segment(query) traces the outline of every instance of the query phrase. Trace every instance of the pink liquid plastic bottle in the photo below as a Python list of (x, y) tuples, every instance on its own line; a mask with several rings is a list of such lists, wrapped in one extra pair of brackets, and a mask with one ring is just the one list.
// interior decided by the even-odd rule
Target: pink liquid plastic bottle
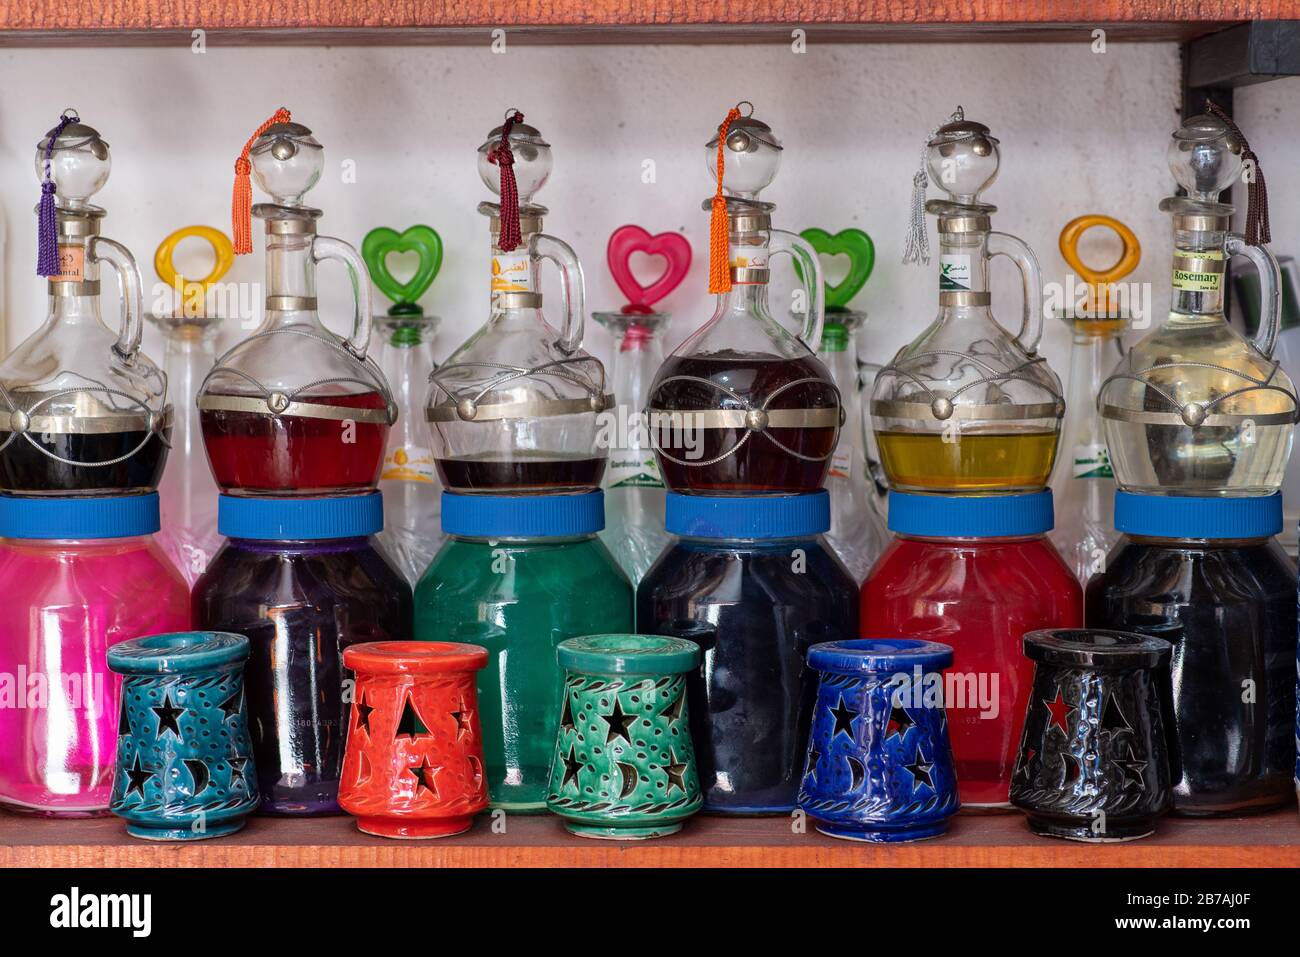
[(111, 794), (119, 724), (119, 679), (107, 668), (106, 649), (115, 643), (145, 635), (189, 629), (189, 588), (152, 536), (158, 529), (158, 495), (152, 494), (111, 499), (0, 499), (0, 743), (0, 804), (12, 811), (47, 816), (84, 816), (106, 814)]

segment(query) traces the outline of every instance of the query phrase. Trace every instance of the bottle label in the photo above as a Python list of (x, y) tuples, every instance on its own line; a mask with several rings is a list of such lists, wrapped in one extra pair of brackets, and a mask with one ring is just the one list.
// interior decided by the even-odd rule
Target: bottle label
[(644, 454), (634, 451), (611, 451), (607, 465), (606, 488), (664, 488), (656, 458), (651, 454)]
[(940, 259), (940, 278), (939, 285), (940, 291), (971, 291), (971, 256), (966, 254), (941, 254)]
[(851, 478), (853, 445), (851, 441), (846, 442), (842, 441), (838, 444), (831, 461), (830, 476), (845, 479)]
[(380, 480), (393, 481), (406, 481), (422, 483), (433, 483), (435, 479), (435, 467), (431, 449), (412, 446), (399, 446), (386, 454)]
[(752, 269), (762, 269), (769, 268), (769, 251), (766, 247), (758, 246), (737, 246), (732, 249), (730, 260), (730, 267), (737, 269), (745, 268)]
[(80, 282), (84, 280), (85, 247), (77, 244), (59, 244), (58, 249), (59, 275), (49, 277), (50, 281), (57, 282)]
[(1222, 288), (1225, 262), (1222, 251), (1206, 250), (1193, 255), (1176, 252), (1174, 256), (1171, 284), (1174, 290), (1194, 292), (1219, 292)]
[(532, 276), (530, 255), (525, 251), (507, 253), (498, 253), (493, 257), (491, 265), (492, 274), (491, 289), (492, 293), (509, 292), (532, 292)]
[(1107, 447), (1104, 443), (1089, 443), (1075, 446), (1072, 451), (1072, 469), (1071, 473), (1073, 478), (1114, 478)]

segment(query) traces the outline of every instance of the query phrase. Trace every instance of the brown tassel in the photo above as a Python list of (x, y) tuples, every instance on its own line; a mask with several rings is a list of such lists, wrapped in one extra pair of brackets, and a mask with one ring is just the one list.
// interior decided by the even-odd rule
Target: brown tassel
[(1222, 109), (1208, 100), (1206, 106), (1209, 112), (1224, 121), (1240, 139), (1243, 151), (1242, 155), (1243, 163), (1250, 163), (1252, 167), (1247, 196), (1247, 218), (1244, 238), (1249, 246), (1257, 246), (1270, 243), (1271, 239), (1266, 182), (1258, 157), (1250, 147), (1244, 134), (1237, 125)]

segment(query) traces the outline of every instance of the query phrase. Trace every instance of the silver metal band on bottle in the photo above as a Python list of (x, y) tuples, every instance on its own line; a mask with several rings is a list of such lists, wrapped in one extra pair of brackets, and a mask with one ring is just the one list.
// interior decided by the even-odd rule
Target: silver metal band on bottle
[[(675, 375), (664, 379), (655, 386), (656, 392), (673, 382), (687, 382), (716, 389), (736, 404), (739, 408), (676, 409), (648, 406), (646, 412), (650, 440), (653, 450), (672, 463), (686, 467), (707, 467), (722, 461), (734, 454), (754, 435), (760, 434), (786, 453), (800, 460), (812, 462), (827, 461), (834, 453), (845, 418), (840, 391), (834, 384), (816, 377), (806, 377), (783, 384), (756, 405), (730, 388), (712, 380), (692, 375)], [(734, 446), (714, 457), (695, 461), (679, 459), (658, 443), (658, 432), (665, 427), (678, 430), (689, 428), (708, 431), (745, 429), (744, 433)], [(771, 434), (773, 429), (806, 429), (810, 428), (833, 428), (835, 433), (827, 453), (817, 456), (810, 456), (791, 449)], [(770, 408), (771, 403), (787, 390), (806, 385), (820, 386), (834, 392), (835, 406), (813, 408)]]
[[(1098, 395), (1098, 408), (1102, 418), (1120, 422), (1185, 427), (1239, 427), (1248, 422), (1261, 426), (1296, 424), (1300, 419), (1300, 403), (1293, 392), (1272, 382), (1280, 366), (1274, 360), (1266, 377), (1256, 378), (1241, 371), (1210, 363), (1188, 361), (1182, 362), (1160, 363), (1140, 372), (1123, 371), (1112, 374), (1101, 385)], [(1180, 402), (1173, 394), (1146, 379), (1153, 373), (1172, 369), (1202, 369), (1238, 378), (1249, 384), (1222, 393), (1209, 399)], [(1125, 380), (1140, 382), (1147, 391), (1160, 397), (1168, 406), (1169, 410), (1143, 409), (1128, 409), (1103, 401), (1107, 390), (1112, 383)], [(1214, 411), (1220, 404), (1246, 394), (1266, 391), (1275, 392), (1287, 397), (1292, 409), (1287, 412), (1253, 413), (1231, 413)]]
[[(603, 365), (586, 355), (550, 362), (531, 368), (484, 362), (469, 362), (442, 366), (431, 374), (429, 382), (448, 399), (428, 406), (425, 412), (426, 421), (437, 423), (454, 421), (481, 422), (526, 418), (540, 418), (588, 413), (598, 414), (614, 407), (616, 398), (606, 391)], [(520, 380), (542, 378), (552, 376), (583, 389), (585, 397), (535, 398), (504, 402), (483, 402), (484, 397), (501, 390)], [(473, 390), (457, 391), (453, 380), (468, 370), (495, 370), (497, 374)], [(594, 365), (599, 371), (598, 382), (573, 370), (584, 365)]]
[[(907, 419), (923, 422), (930, 419), (944, 421), (951, 419), (1013, 421), (1063, 417), (1065, 410), (1064, 397), (1042, 381), (1026, 375), (1025, 370), (1046, 360), (1041, 356), (1034, 356), (1009, 371), (1003, 371), (976, 356), (956, 351), (938, 350), (910, 356), (905, 361), (910, 364), (943, 357), (969, 361), (982, 369), (986, 374), (946, 394), (936, 394), (927, 382), (895, 362), (888, 363), (877, 375), (877, 381), (888, 375), (904, 379), (914, 384), (926, 397), (925, 401), (883, 399), (871, 401), (870, 411), (873, 417)], [(965, 393), (981, 386), (1021, 381), (1051, 395), (1051, 401), (1032, 403), (963, 403), (958, 400)]]
[[(258, 333), (245, 339), (223, 355), (209, 372), (200, 388), (197, 402), (198, 410), (356, 422), (368, 424), (391, 425), (397, 420), (397, 409), (383, 373), (369, 355), (362, 361), (339, 339), (328, 332), (322, 335), (306, 327), (286, 326)], [(270, 389), (253, 376), (226, 364), (234, 354), (265, 338), (282, 335), (303, 337), (316, 341), (362, 365), (369, 378), (365, 379), (347, 376), (318, 379), (290, 389)], [(324, 387), (354, 385), (367, 392), (377, 392), (385, 402), (382, 408), (362, 408), (315, 401), (327, 397), (316, 392)], [(208, 390), (214, 376), (240, 380), (246, 388), (237, 393)], [(267, 297), (292, 299), (306, 297)]]
[[(165, 447), (170, 448), (165, 433), (173, 425), (173, 407), (166, 403), (166, 374), (157, 369), (160, 386), (157, 409), (124, 392), (99, 384), (50, 392), (29, 393), (38, 396), (30, 401), (20, 401), (26, 392), (10, 391), (0, 384), (0, 431), (8, 433), (0, 443), (0, 454), (16, 441), (24, 441), (53, 461), (72, 467), (98, 468), (119, 464), (140, 452), (155, 436)], [(130, 451), (111, 459), (99, 461), (77, 461), (60, 456), (33, 437), (41, 435), (107, 435), (142, 431), (143, 437)], [(95, 396), (95, 405), (104, 410), (100, 415), (83, 408), (72, 414), (46, 414), (43, 409), (67, 400)]]

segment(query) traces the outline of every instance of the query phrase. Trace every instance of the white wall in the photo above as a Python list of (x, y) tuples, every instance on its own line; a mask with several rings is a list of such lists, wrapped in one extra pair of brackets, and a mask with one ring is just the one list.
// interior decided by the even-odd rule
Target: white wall
[[(994, 226), (1023, 237), (1037, 250), (1047, 279), (1064, 275), (1056, 234), (1072, 216), (1095, 211), (1118, 215), (1135, 229), (1145, 248), (1138, 279), (1154, 282), (1156, 317), (1167, 308), (1168, 224), (1156, 203), (1173, 188), (1163, 160), (1167, 137), (1177, 124), (1178, 52), (1175, 44), (1118, 44), (1097, 55), (1086, 45), (817, 45), (800, 55), (783, 46), (649, 46), (513, 47), (503, 56), (481, 48), (215, 48), (200, 56), (186, 49), (0, 50), (0, 198), (10, 228), (5, 277), (10, 347), (37, 326), (45, 310), (45, 282), (35, 277), (33, 146), (66, 106), (74, 106), (113, 146), (114, 175), (98, 199), (110, 210), (104, 232), (132, 247), (150, 284), (154, 246), (172, 229), (196, 221), (228, 229), (232, 164), (247, 136), (276, 106), (287, 105), (326, 145), (327, 175), (310, 197), (326, 211), (321, 230), (356, 242), (373, 226), (426, 222), (440, 231), (448, 246), (443, 270), (425, 300), (426, 310), (445, 317), (436, 354), (441, 359), (486, 318), (487, 225), (474, 206), (487, 196), (474, 171), (475, 149), (508, 106), (519, 107), (553, 144), (557, 171), (539, 199), (553, 209), (546, 228), (573, 244), (585, 261), (589, 310), (622, 305), (603, 263), (609, 231), (624, 222), (685, 231), (698, 254), (686, 286), (664, 304), (676, 317), (668, 339), (674, 344), (711, 314), (706, 288), (707, 218), (699, 203), (712, 192), (702, 148), (730, 104), (749, 98), (786, 144), (783, 170), (767, 197), (778, 203), (775, 224), (787, 228), (860, 226), (874, 236), (879, 252), (878, 270), (854, 304), (877, 318), (873, 352), (883, 360), (926, 325), (937, 309), (933, 271), (899, 266), (910, 184), (923, 136), (959, 103), (1003, 141), (1003, 173), (985, 198), (1001, 207)], [(1008, 326), (1020, 320), (1014, 268), (1001, 259), (995, 269), (995, 309)], [(345, 282), (333, 269), (322, 281), (323, 312), (336, 330), (347, 318)], [(1048, 330), (1045, 349), (1051, 364), (1064, 375), (1068, 340), (1063, 327)], [(240, 259), (232, 279), (260, 279), (261, 228), (254, 224), (258, 254)], [(1262, 154), (1278, 153), (1290, 131), (1257, 137)], [(608, 336), (592, 324), (588, 343), (601, 356), (608, 354)], [(347, 158), (357, 163), (357, 183), (342, 184), (338, 165)], [(645, 158), (658, 165), (655, 185), (640, 182)], [(1094, 242), (1098, 261), (1114, 255), (1106, 242)], [(1279, 200), (1285, 195), (1281, 168), (1271, 183)], [(1274, 209), (1278, 232), (1295, 217)], [(1286, 200), (1300, 214), (1295, 184)]]

